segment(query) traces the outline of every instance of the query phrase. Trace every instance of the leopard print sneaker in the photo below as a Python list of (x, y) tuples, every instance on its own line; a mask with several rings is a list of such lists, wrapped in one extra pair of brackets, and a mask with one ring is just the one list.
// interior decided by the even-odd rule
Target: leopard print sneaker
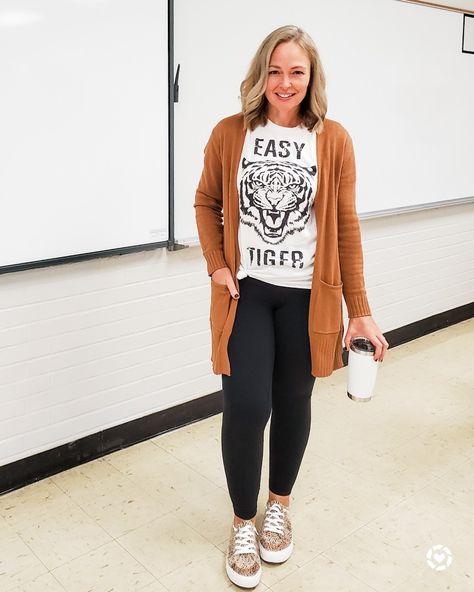
[(266, 509), (259, 541), (260, 556), (264, 561), (272, 563), (281, 563), (287, 560), (293, 552), (293, 545), (292, 528), (290, 518), (289, 508), (275, 500), (267, 500)]
[(257, 545), (258, 539), (258, 532), (252, 520), (245, 520), (236, 526), (232, 525), (231, 535), (226, 555), (226, 571), (229, 578), (236, 585), (246, 588), (252, 588), (258, 585), (260, 581), (262, 572), (261, 563)]

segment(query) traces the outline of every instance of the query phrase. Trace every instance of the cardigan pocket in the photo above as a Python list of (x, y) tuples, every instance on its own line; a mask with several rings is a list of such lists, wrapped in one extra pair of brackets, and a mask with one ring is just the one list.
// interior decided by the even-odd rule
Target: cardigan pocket
[(311, 327), (313, 332), (324, 333), (336, 333), (340, 331), (342, 320), (342, 283), (338, 284), (330, 284), (325, 282), (320, 278), (315, 298), (312, 323)]
[(222, 332), (227, 318), (230, 305), (231, 295), (227, 285), (217, 283), (211, 278), (211, 292), (210, 315), (210, 323), (213, 329), (218, 332)]

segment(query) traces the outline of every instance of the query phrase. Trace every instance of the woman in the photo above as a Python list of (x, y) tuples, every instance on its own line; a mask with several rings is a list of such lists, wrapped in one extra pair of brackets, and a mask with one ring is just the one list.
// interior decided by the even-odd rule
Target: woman
[[(226, 571), (231, 581), (242, 587), (255, 587), (261, 579), (261, 559), (278, 564), (291, 556), (293, 541), (289, 508), (289, 497), (301, 463), (310, 432), (312, 392), (316, 376), (324, 377), (342, 366), (342, 295), (348, 308), (349, 324), (344, 343), (348, 350), (352, 336), (365, 335), (376, 347), (375, 360), (383, 360), (388, 344), (371, 315), (363, 277), (363, 259), (358, 218), (355, 209), (355, 163), (351, 138), (340, 123), (326, 118), (325, 79), (319, 56), (311, 38), (297, 26), (283, 26), (270, 33), (262, 42), (241, 85), (242, 111), (218, 121), (205, 147), (204, 165), (194, 204), (200, 242), (211, 279), (211, 323), (213, 372), (222, 375), (223, 398), (222, 455), (234, 516), (226, 559)], [(256, 528), (256, 507), (260, 484), (264, 430), (271, 412), (269, 494), (260, 535)]]

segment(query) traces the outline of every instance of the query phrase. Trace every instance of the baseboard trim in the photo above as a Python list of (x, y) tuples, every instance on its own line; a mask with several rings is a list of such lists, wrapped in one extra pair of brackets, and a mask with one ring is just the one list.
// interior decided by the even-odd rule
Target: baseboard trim
[[(205, 396), (102, 431), (0, 467), (0, 495), (20, 488), (63, 471), (183, 426), (193, 423), (222, 412), (222, 390)], [(474, 317), (474, 302), (429, 317), (394, 330), (384, 333), (391, 349), (425, 335)], [(343, 363), (347, 365), (348, 352), (343, 350)]]

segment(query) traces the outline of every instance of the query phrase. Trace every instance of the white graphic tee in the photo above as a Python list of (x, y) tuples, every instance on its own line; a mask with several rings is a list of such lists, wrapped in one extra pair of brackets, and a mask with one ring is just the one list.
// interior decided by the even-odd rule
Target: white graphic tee
[(290, 287), (311, 288), (316, 242), (316, 222), (313, 204), (316, 193), (318, 176), (316, 146), (316, 132), (310, 132), (301, 125), (291, 128), (280, 126), (268, 120), (267, 124), (252, 131), (247, 130), (237, 176), (240, 216), (238, 236), (241, 260), (237, 278), (241, 279), (247, 276), (278, 285)]

